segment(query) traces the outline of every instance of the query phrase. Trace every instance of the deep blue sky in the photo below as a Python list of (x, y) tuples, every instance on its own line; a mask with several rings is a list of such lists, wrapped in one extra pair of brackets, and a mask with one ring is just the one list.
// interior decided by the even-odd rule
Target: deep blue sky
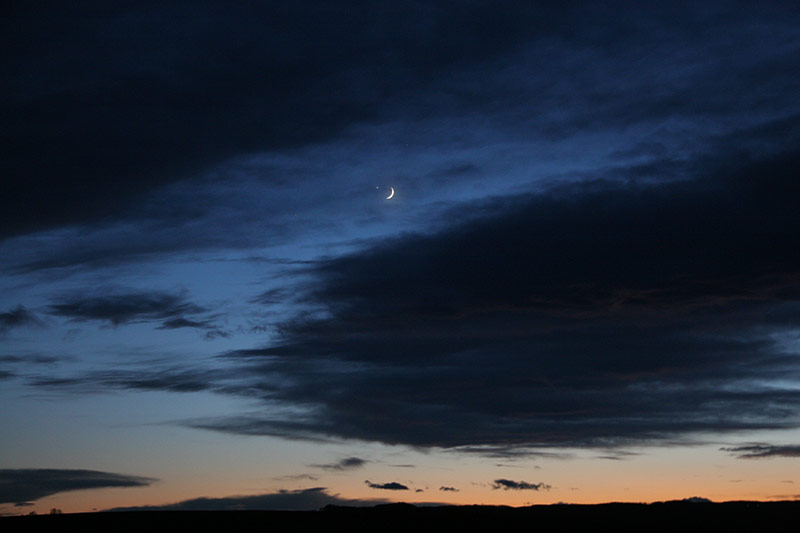
[[(19, 490), (0, 495), (8, 506), (84, 488), (115, 488), (112, 505), (153, 505), (202, 496), (255, 495), (245, 505), (299, 507), (430, 489), (416, 501), (485, 501), (507, 493), (552, 491), (554, 500), (603, 501), (602, 486), (540, 476), (535, 461), (589, 454), (602, 464), (648, 452), (655, 470), (662, 450), (701, 445), (730, 463), (797, 457), (800, 300), (800, 11), (795, 2), (557, 2), (386, 2), (217, 3), (213, 2), (11, 6), (0, 15), (3, 75), (0, 157), (0, 395), (10, 408), (1, 416), (0, 477)], [(211, 466), (226, 449), (236, 449), (271, 481), (252, 486), (233, 467)], [(526, 465), (525, 479), (509, 481), (509, 472), (466, 474), (473, 465), (502, 459)], [(400, 476), (393, 458), (400, 450), (430, 458), (428, 466)], [(784, 476), (776, 474), (749, 491), (717, 494), (773, 498)], [(459, 478), (440, 474), (433, 452), (466, 461)], [(163, 459), (191, 448), (195, 438), (206, 443), (171, 472)], [(91, 504), (63, 500), (69, 509), (90, 510)], [(452, 479), (479, 487), (466, 496)]]

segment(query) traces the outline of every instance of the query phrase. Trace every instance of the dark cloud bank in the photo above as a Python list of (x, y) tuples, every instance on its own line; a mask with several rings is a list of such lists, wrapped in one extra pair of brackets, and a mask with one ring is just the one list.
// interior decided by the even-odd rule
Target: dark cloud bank
[[(800, 194), (800, 152), (787, 151), (767, 160), (726, 152), (723, 165), (697, 164), (694, 178), (655, 184), (601, 180), (471, 206), (469, 217), (437, 233), (405, 236), (308, 267), (315, 280), (304, 292), (305, 302), (326, 311), (325, 318), (302, 317), (279, 325), (279, 341), (269, 347), (231, 352), (221, 358), (231, 364), (223, 382), (209, 372), (165, 369), (150, 379), (145, 371), (133, 381), (171, 390), (214, 390), (309, 408), (309, 414), (286, 419), (254, 415), (191, 421), (191, 426), (241, 434), (350, 438), (427, 447), (500, 446), (599, 446), (673, 439), (695, 432), (797, 427), (798, 391), (768, 382), (799, 377), (796, 357), (780, 337), (800, 322), (800, 214), (795, 201)], [(104, 385), (129, 388), (126, 376), (99, 376)], [(70, 381), (38, 381), (39, 386), (87, 383), (96, 375)]]
[(481, 444), (596, 444), (663, 438), (692, 432), (795, 427), (798, 391), (763, 385), (774, 378), (798, 378), (796, 359), (780, 336), (798, 325), (800, 312), (800, 211), (796, 207), (800, 153), (792, 152), (770, 160), (748, 161), (730, 153), (730, 165), (700, 169), (698, 178), (654, 185), (620, 184), (608, 181), (558, 188), (546, 194), (500, 200), (472, 209), (480, 215), (436, 234), (403, 237), (314, 267), (317, 282), (307, 290), (306, 300), (329, 312), (324, 319), (303, 318), (280, 325), (281, 341), (273, 346), (227, 354), (253, 374), (288, 377), (284, 385), (272, 379), (262, 390), (263, 399), (313, 407), (316, 413), (304, 419), (276, 420), (255, 417), (201, 422), (198, 426), (227, 431), (301, 436), (315, 434), (426, 446), (448, 447)]
[(156, 480), (151, 478), (88, 470), (46, 469), (5, 469), (0, 471), (0, 503), (12, 503), (19, 505), (61, 492), (77, 490), (122, 487), (142, 487), (150, 485)]
[[(42, 8), (20, 2), (5, 11), (0, 26), (8, 53), (1, 58), (5, 80), (0, 149), (5, 188), (0, 196), (0, 238), (77, 224), (98, 224), (141, 217), (156, 219), (193, 218), (201, 212), (194, 205), (170, 206), (142, 213), (141, 201), (165, 185), (191, 178), (235, 155), (299, 147), (333, 138), (355, 124), (436, 116), (509, 115), (507, 127), (517, 134), (560, 138), (600, 126), (626, 126), (643, 119), (710, 118), (745, 112), (772, 116), (794, 98), (796, 57), (781, 36), (797, 25), (798, 11), (785, 2), (760, 6), (726, 2), (673, 2), (659, 6), (623, 2), (547, 4), (439, 1), (429, 2), (307, 1), (235, 5), (225, 2), (140, 3), (134, 8), (98, 2)], [(467, 161), (448, 172), (469, 173), (476, 167)], [(510, 57), (524, 65), (516, 74)]]
[(74, 223), (95, 223), (127, 216), (135, 203), (158, 187), (191, 175), (230, 157), (251, 151), (285, 149), (327, 139), (354, 123), (377, 116), (383, 100), (418, 87), (454, 65), (496, 56), (530, 35), (549, 34), (568, 13), (568, 9), (532, 9), (524, 3), (501, 10), (490, 3), (433, 2), (429, 6), (395, 2), (346, 1), (336, 5), (314, 0), (287, 3), (234, 6), (224, 2), (179, 2), (168, 6), (146, 2), (133, 9), (99, 2), (41, 8), (19, 4), (5, 11), (0, 27), (9, 53), (2, 57), (7, 86), (4, 92), (1, 153), (5, 188), (0, 200), (0, 238)]
[[(26, 65), (17, 65), (7, 158), (15, 184), (3, 197), (6, 234), (101, 217), (143, 191), (167, 181), (163, 169), (179, 169), (187, 159), (201, 164), (249, 149), (296, 145), (327, 137), (365, 116), (377, 116), (378, 100), (393, 94), (409, 94), (454, 66), (495, 57), (546, 34), (572, 51), (593, 50), (601, 66), (626, 68), (590, 87), (567, 87), (569, 105), (552, 130), (537, 122), (537, 133), (563, 138), (610, 124), (619, 128), (735, 116), (744, 109), (760, 111), (759, 127), (708, 132), (689, 150), (672, 153), (667, 145), (643, 143), (620, 153), (613, 166), (573, 178), (584, 182), (452, 208), (444, 226), (370, 245), (348, 255), (302, 266), (313, 281), (291, 293), (319, 312), (276, 324), (277, 341), (266, 347), (225, 353), (219, 360), (229, 365), (223, 377), (203, 369), (150, 369), (34, 381), (39, 386), (92, 385), (137, 389), (209, 390), (307, 409), (307, 414), (281, 418), (268, 413), (191, 421), (191, 426), (240, 434), (346, 438), (427, 447), (599, 446), (672, 440), (697, 432), (799, 427), (800, 393), (773, 380), (798, 379), (797, 357), (783, 336), (800, 325), (800, 179), (800, 119), (795, 110), (797, 47), (769, 48), (734, 46), (732, 55), (700, 46), (703, 34), (724, 35), (723, 44), (740, 36), (726, 33), (726, 24), (742, 29), (749, 15), (743, 4), (722, 16), (699, 9), (682, 12), (678, 19), (633, 10), (596, 12), (571, 9), (502, 11), (487, 2), (451, 9), (430, 8), (428, 27), (402, 9), (364, 14), (371, 24), (339, 20), (337, 13), (286, 7), (269, 24), (287, 28), (272, 35), (257, 17), (209, 51), (211, 38), (172, 56), (143, 49), (142, 54), (164, 58), (125, 82), (142, 84), (133, 106), (128, 89), (117, 91), (109, 62), (97, 60), (104, 99), (90, 99), (78, 73), (58, 82), (70, 87), (22, 97)], [(92, 297), (54, 303), (53, 313), (75, 319), (122, 323), (142, 319), (162, 321), (162, 327), (196, 327), (183, 299), (133, 299), (127, 304)], [(660, 58), (692, 57), (679, 72), (656, 68), (663, 76), (642, 81), (632, 71), (653, 68), (646, 47), (627, 57), (622, 49), (641, 44), (676, 47)], [(54, 127), (89, 129), (90, 136), (68, 135), (55, 154), (29, 166), (26, 159)], [(486, 94), (457, 90), (442, 108), (455, 115), (485, 106)], [(795, 11), (765, 9), (764, 26), (785, 30)], [(302, 50), (279, 46), (286, 32), (310, 36)], [(85, 210), (78, 213), (61, 200), (89, 190)], [(153, 33), (178, 40), (194, 35), (194, 26)], [(102, 179), (118, 166), (125, 169), (113, 194)], [(381, 29), (378, 48), (363, 47), (367, 27)], [(110, 152), (106, 143), (119, 141), (122, 149), (113, 161), (86, 155)], [(64, 171), (57, 187), (46, 187), (53, 165)], [(24, 27), (6, 34), (13, 46), (25, 40)], [(77, 28), (79, 49), (97, 34)], [(127, 23), (111, 12), (108, 33)], [(221, 23), (242, 17), (234, 8), (219, 17)], [(32, 203), (32, 191), (45, 188), (53, 193)], [(159, 72), (174, 72), (178, 93)], [(193, 21), (200, 26), (213, 15), (201, 10)], [(514, 122), (509, 131), (525, 133), (527, 124)], [(32, 220), (28, 212), (47, 212), (50, 218)], [(297, 70), (296, 57), (315, 58)], [(726, 69), (742, 59), (748, 69)], [(268, 41), (248, 40), (254, 30)], [(121, 131), (113, 111), (124, 113)]]

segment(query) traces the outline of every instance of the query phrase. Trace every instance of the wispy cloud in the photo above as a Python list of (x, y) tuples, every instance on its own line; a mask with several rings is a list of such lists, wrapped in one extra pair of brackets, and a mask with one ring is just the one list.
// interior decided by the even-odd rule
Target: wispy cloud
[(358, 469), (369, 463), (369, 461), (358, 457), (349, 457), (340, 460), (334, 463), (320, 464), (315, 464), (310, 466), (332, 471), (341, 471)]
[(720, 448), (720, 450), (725, 451), (741, 459), (756, 459), (780, 457), (789, 457), (800, 458), (800, 445), (781, 445), (759, 444), (751, 444), (747, 445)]
[(227, 337), (231, 334), (216, 325), (211, 319), (197, 316), (203, 314), (208, 314), (208, 310), (187, 300), (184, 294), (172, 292), (152, 291), (125, 292), (112, 290), (103, 295), (89, 295), (83, 294), (70, 296), (50, 305), (50, 314), (67, 318), (73, 321), (96, 321), (115, 326), (143, 322), (161, 322), (157, 329), (168, 330), (187, 328), (203, 330), (207, 339)]
[(206, 310), (185, 300), (181, 294), (153, 291), (155, 292), (120, 292), (115, 294), (93, 295), (75, 295), (50, 305), (50, 313), (78, 321), (104, 321), (115, 326), (137, 321), (163, 320), (162, 328), (189, 327), (190, 322), (182, 315), (202, 313)]

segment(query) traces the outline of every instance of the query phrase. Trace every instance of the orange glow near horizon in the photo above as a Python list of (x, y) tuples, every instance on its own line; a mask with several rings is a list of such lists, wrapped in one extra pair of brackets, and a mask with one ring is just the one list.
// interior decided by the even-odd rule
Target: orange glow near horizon
[[(344, 499), (463, 505), (477, 504), (519, 506), (560, 503), (593, 504), (612, 502), (646, 503), (695, 497), (707, 498), (716, 502), (740, 500), (776, 501), (798, 499), (796, 484), (800, 482), (800, 468), (792, 458), (760, 459), (737, 459), (719, 451), (717, 446), (693, 446), (643, 450), (623, 460), (602, 459), (583, 451), (568, 458), (513, 462), (501, 466), (496, 460), (461, 456), (443, 452), (426, 454), (406, 452), (405, 459), (419, 463), (415, 468), (400, 468), (395, 464), (374, 460), (362, 468), (344, 472), (330, 472), (306, 468), (315, 479), (303, 479), (287, 475), (288, 468), (273, 467), (262, 472), (231, 467), (227, 472), (215, 467), (157, 482), (147, 487), (86, 490), (60, 493), (39, 500), (32, 506), (15, 508), (8, 505), (2, 507), (3, 514), (47, 513), (53, 507), (68, 513), (93, 511), (121, 507), (164, 505), (197, 498), (223, 498), (237, 496), (250, 496), (326, 486), (328, 494)], [(550, 485), (548, 490), (505, 490), (492, 487), (494, 479), (505, 479)], [(377, 490), (366, 485), (366, 478), (375, 483), (397, 482), (409, 487), (408, 491)], [(458, 492), (440, 491), (441, 486), (456, 487)]]

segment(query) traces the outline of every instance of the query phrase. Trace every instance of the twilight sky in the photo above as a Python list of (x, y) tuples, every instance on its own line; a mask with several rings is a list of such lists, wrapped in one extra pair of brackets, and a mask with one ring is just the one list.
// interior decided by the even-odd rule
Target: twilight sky
[(800, 6), (795, 2), (329, 2), (295, 1), (253, 5), (225, 2), (139, 2), (123, 8), (88, 2), (46, 8), (21, 1), (1, 13), (3, 87), (0, 120), (0, 513), (141, 507), (301, 509), (388, 501), (509, 504), (659, 500), (699, 496), (715, 500), (800, 498), (800, 65)]

